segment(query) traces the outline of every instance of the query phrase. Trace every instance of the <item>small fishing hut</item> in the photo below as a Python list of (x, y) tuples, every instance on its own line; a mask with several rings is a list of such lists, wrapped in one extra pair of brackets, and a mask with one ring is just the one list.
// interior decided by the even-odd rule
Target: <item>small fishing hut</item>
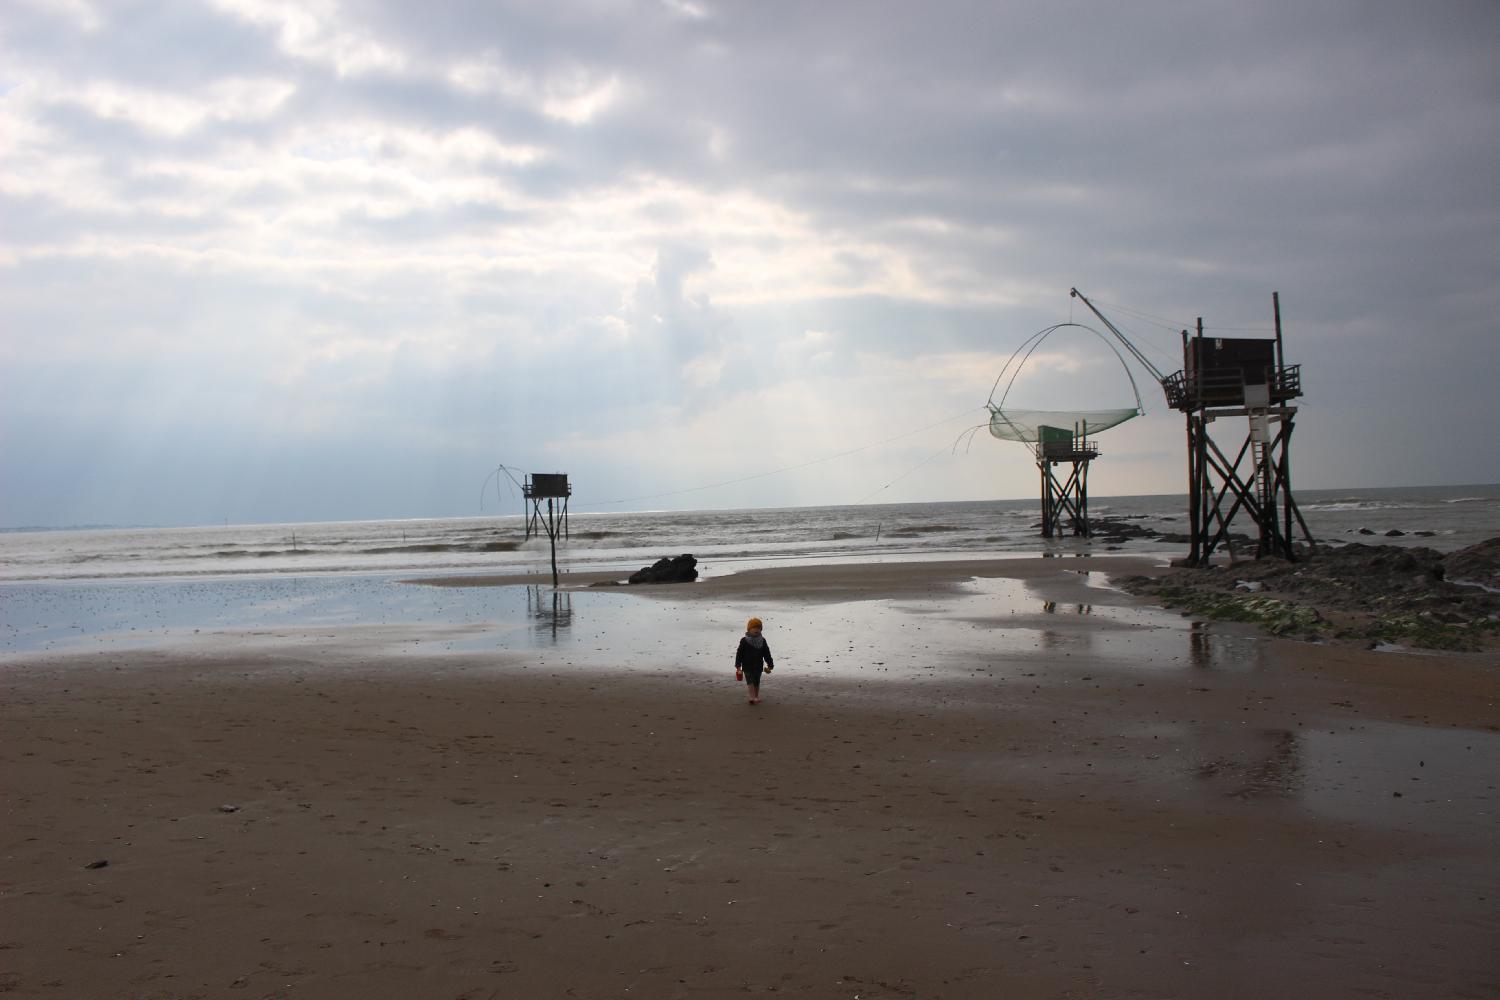
[[(568, 538), (568, 502), (571, 495), (571, 487), (566, 473), (527, 473), (522, 489), (523, 501), (531, 505), (524, 537), (529, 540), (534, 534), (539, 534), (544, 530), (549, 539), (551, 551), (551, 567), (554, 589), (558, 584), (558, 573), (556, 559), (556, 541), (560, 533)], [(545, 500), (545, 516), (542, 506)]]

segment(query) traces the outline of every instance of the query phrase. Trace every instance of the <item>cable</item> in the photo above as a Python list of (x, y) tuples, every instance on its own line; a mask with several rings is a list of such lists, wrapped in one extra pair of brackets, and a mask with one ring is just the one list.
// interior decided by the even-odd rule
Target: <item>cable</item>
[(928, 456), (899, 476), (884, 485), (855, 501), (854, 505), (862, 504), (874, 496), (889, 488), (930, 462), (945, 450), (951, 450), (946, 448), (942, 448)]
[(1180, 323), (1119, 304), (1096, 299), (1100, 305), (1109, 307), (1113, 311), (1129, 314), (1175, 333), (1183, 329), (1189, 328), (1193, 325)]
[[(1114, 311), (1126, 313), (1160, 326), (1176, 334), (1184, 329), (1193, 330), (1196, 324), (1185, 323), (1178, 324), (1163, 318), (1118, 304), (1095, 299), (1102, 305), (1107, 306)], [(1275, 328), (1263, 326), (1236, 326), (1204, 325), (1204, 331), (1213, 330), (1231, 332), (1273, 333)]]
[(522, 485), (504, 464), (500, 464), (497, 468), (488, 474), (481, 485), (479, 501), (480, 510), (483, 511), (484, 492), (491, 478), (496, 479), (497, 504), (501, 498), (499, 493), (500, 487), (499, 474), (504, 473), (511, 481), (515, 488), (522, 489)]
[[(1153, 330), (1149, 335), (1143, 334), (1136, 328), (1121, 323), (1115, 325), (1123, 333), (1128, 330), (1130, 343), (1134, 346), (1138, 359), (1145, 360), (1142, 355), (1147, 351), (1162, 362), (1162, 367), (1168, 369), (1180, 364), (1176, 351), (1168, 351), (1153, 341), (1156, 334)], [(1181, 332), (1179, 327), (1165, 325), (1170, 321), (1112, 303), (1104, 303), (1114, 310), (1128, 312), (1136, 316), (1145, 318), (1151, 325), (1158, 325), (1170, 330), (1175, 334)], [(1160, 373), (1153, 372), (1154, 377)]]
[(965, 453), (968, 454), (972, 447), (972, 442), (978, 431), (989, 428), (995, 414), (992, 413), (991, 421), (987, 421), (964, 430), (956, 437), (951, 448), (952, 453), (956, 454), (959, 443), (967, 436), (969, 440), (965, 447)]

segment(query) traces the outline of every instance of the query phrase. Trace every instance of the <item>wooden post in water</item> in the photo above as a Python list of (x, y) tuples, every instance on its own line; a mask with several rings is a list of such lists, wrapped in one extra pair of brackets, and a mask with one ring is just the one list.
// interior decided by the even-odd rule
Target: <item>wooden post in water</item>
[(559, 580), (556, 556), (557, 525), (554, 507), (555, 502), (554, 498), (548, 498), (548, 530), (550, 547), (552, 580), (554, 591), (558, 586)]

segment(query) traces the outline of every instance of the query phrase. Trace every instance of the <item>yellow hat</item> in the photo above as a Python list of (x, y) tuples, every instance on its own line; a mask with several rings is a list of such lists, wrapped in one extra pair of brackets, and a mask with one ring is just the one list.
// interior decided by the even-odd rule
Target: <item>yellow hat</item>
[(747, 631), (751, 629), (763, 627), (762, 621), (757, 617), (751, 617), (747, 623)]

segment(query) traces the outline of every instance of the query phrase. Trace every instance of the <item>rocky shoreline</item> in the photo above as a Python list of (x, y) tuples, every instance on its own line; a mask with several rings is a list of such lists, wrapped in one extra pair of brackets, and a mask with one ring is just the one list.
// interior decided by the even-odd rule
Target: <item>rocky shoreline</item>
[(1303, 638), (1450, 650), (1485, 650), (1500, 647), (1500, 536), (1446, 555), (1429, 548), (1356, 543), (1318, 547), (1293, 562), (1274, 558), (1247, 560), (1200, 569), (1174, 568), (1154, 576), (1130, 576), (1117, 581), (1125, 590), (1205, 618), (1251, 622), (1275, 634)]
[[(1103, 517), (1090, 518), (1092, 540), (1107, 547), (1116, 546), (1132, 540), (1147, 539), (1161, 543), (1189, 545), (1191, 540), (1190, 534), (1177, 532), (1163, 532), (1139, 523), (1147, 519), (1143, 516), (1121, 518)], [(1370, 537), (1435, 537), (1435, 532), (1428, 530), (1405, 531), (1391, 528), (1381, 533), (1363, 526), (1357, 530), (1358, 535)], [(1242, 532), (1231, 532), (1228, 536), (1231, 543), (1238, 547), (1255, 544), (1255, 540)], [(1038, 522), (1032, 526), (1039, 530), (1042, 525)], [(1159, 520), (1174, 520), (1171, 518), (1163, 518)]]

